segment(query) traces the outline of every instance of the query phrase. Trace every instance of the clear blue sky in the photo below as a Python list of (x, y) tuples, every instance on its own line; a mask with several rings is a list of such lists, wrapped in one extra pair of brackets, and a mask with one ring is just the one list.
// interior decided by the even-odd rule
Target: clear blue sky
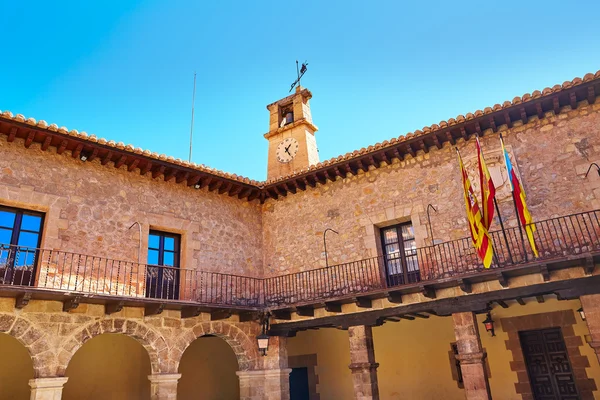
[(285, 96), (295, 76), (295, 59), (310, 62), (303, 84), (313, 92), (312, 108), (321, 160), (326, 159), (478, 109), (600, 69), (600, 42), (594, 17), (600, 14), (599, 1), (422, 2), (386, 1), (157, 1), (112, 0), (94, 1), (0, 1), (3, 56), (0, 65), (0, 108), (148, 149), (187, 160), (193, 73), (198, 72), (194, 153), (193, 161), (260, 180), (266, 177), (267, 141), (261, 136), (269, 129), (266, 105)]

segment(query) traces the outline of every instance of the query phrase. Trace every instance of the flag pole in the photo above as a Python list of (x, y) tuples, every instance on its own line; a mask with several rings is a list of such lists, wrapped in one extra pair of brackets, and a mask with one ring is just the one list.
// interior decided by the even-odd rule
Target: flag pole
[[(524, 242), (524, 238), (520, 219), (518, 210), (514, 193), (513, 183), (512, 185), (511, 177), (509, 176), (508, 165), (506, 165), (506, 159), (505, 164), (507, 171), (507, 178), (509, 182), (511, 189), (511, 195), (515, 212), (518, 227), (522, 245), (524, 252), (524, 258), (526, 263), (528, 259), (527, 253)], [(508, 156), (508, 154), (505, 150), (502, 134), (500, 134), (501, 146), (502, 146), (503, 156), (504, 157)]]

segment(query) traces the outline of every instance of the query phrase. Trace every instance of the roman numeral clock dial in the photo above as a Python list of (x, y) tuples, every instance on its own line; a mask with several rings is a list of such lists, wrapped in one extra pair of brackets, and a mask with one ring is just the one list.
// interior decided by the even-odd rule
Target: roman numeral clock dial
[(293, 138), (285, 138), (277, 147), (276, 152), (277, 160), (282, 163), (288, 163), (293, 160), (297, 153), (299, 145), (297, 140)]

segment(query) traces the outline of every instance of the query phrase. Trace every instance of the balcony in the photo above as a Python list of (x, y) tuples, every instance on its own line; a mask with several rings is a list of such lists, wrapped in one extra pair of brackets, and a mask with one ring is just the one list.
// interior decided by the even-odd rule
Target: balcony
[(382, 297), (393, 298), (394, 293), (421, 292), (427, 297), (435, 297), (435, 289), (459, 285), (466, 292), (470, 292), (470, 284), (497, 278), (504, 287), (508, 276), (537, 272), (547, 276), (549, 270), (579, 264), (591, 270), (594, 264), (593, 257), (600, 255), (600, 211), (596, 210), (536, 222), (535, 240), (540, 256), (535, 258), (525, 235), (517, 228), (491, 232), (495, 255), (492, 267), (484, 270), (469, 237), (411, 250), (402, 255), (382, 256), (265, 279), (179, 268), (156, 266), (54, 250), (19, 247), (0, 244), (0, 294), (29, 295), (38, 298), (65, 298), (106, 304), (118, 300), (123, 304), (157, 304), (161, 307), (195, 309), (195, 316), (200, 310), (231, 309), (242, 311), (263, 309), (287, 309), (315, 304), (351, 301)]

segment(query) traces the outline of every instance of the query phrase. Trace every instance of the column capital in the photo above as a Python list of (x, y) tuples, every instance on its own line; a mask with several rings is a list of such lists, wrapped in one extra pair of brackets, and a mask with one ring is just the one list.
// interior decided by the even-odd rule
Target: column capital
[(267, 378), (276, 377), (287, 376), (291, 373), (292, 369), (290, 368), (285, 368), (283, 369), (279, 369), (257, 370), (237, 371), (236, 374), (240, 379), (252, 379), (261, 377), (262, 378)]
[(149, 379), (151, 383), (159, 383), (176, 382), (181, 378), (182, 374), (151, 374), (153, 375), (148, 375), (148, 379)]
[(38, 378), (29, 380), (29, 386), (33, 389), (41, 389), (58, 388), (62, 388), (64, 384), (68, 381), (69, 377), (49, 377), (47, 378)]
[(483, 363), (483, 362), (487, 356), (487, 352), (474, 352), (476, 353), (471, 353), (459, 354), (455, 355), (455, 358), (461, 362), (461, 364), (470, 364)]
[(353, 372), (356, 371), (374, 371), (378, 368), (380, 364), (378, 363), (372, 363), (367, 362), (363, 363), (352, 363), (348, 366)]

